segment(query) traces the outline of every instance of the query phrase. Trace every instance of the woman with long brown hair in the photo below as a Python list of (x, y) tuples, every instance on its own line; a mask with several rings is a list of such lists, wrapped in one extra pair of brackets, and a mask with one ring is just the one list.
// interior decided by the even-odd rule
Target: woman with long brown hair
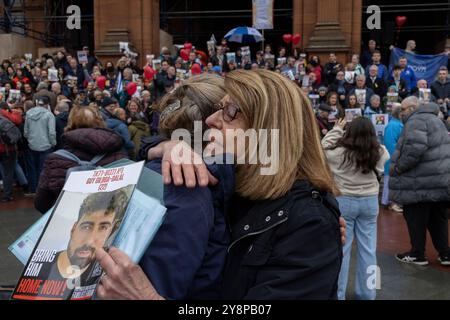
[[(223, 298), (236, 300), (241, 299), (337, 299), (337, 284), (342, 255), (338, 205), (333, 196), (337, 192), (321, 144), (313, 110), (298, 86), (276, 73), (264, 70), (248, 71), (239, 70), (229, 73), (225, 78), (226, 95), (216, 107), (216, 112), (206, 120), (207, 125), (215, 130), (210, 137), (211, 149), (217, 151), (224, 147), (226, 152), (234, 151), (234, 159), (237, 163), (235, 196), (229, 205), (228, 216), (231, 239), (224, 273)], [(97, 253), (97, 258), (107, 274), (112, 273), (116, 276), (104, 278), (98, 290), (99, 297), (107, 299), (122, 298), (163, 299), (140, 269), (132, 265), (124, 254), (114, 248), (109, 254), (100, 249)], [(171, 183), (171, 171), (175, 185), (183, 185), (183, 170), (187, 181), (195, 180), (196, 174), (202, 186), (206, 184), (201, 174), (201, 166), (185, 163), (177, 165), (171, 156), (175, 142), (169, 142), (159, 150), (164, 156), (162, 160), (162, 171), (167, 183)], [(249, 134), (253, 129), (259, 137), (256, 147), (249, 142), (239, 143), (240, 134), (229, 136), (238, 132)], [(259, 151), (258, 161), (250, 162), (255, 159), (255, 150)], [(268, 141), (260, 137), (265, 135), (271, 137)], [(248, 159), (244, 165), (238, 159)], [(223, 140), (219, 140), (220, 132)]]
[(378, 176), (383, 175), (385, 162), (389, 160), (389, 154), (384, 146), (379, 144), (374, 127), (370, 120), (363, 117), (359, 117), (352, 120), (345, 132), (346, 120), (340, 120), (333, 130), (329, 132), (322, 142), (330, 166), (341, 195), (337, 198), (341, 212), (346, 221), (348, 234), (347, 241), (344, 247), (344, 258), (339, 279), (338, 299), (344, 300), (346, 291), (353, 237), (356, 238), (358, 254), (355, 287), (356, 299), (374, 300), (376, 295), (376, 281), (369, 286), (369, 277), (377, 280), (376, 257), (377, 229), (377, 218), (379, 211), (378, 199), (379, 189)]

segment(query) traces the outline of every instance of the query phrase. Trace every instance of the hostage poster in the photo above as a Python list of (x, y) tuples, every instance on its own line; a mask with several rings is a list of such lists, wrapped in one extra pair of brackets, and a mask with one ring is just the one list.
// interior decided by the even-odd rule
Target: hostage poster
[(117, 168), (77, 172), (73, 172), (68, 179), (49, 220), (15, 288), (12, 299), (25, 300), (87, 300), (92, 298), (103, 271), (95, 259), (95, 252), (97, 248), (109, 248), (118, 233), (137, 183), (141, 174), (143, 163), (138, 163)]

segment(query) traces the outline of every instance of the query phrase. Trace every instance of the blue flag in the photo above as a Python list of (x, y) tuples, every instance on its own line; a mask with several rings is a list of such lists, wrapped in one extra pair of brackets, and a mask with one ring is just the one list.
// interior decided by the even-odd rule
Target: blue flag
[(417, 80), (424, 79), (430, 84), (435, 80), (438, 73), (440, 67), (443, 66), (447, 67), (448, 61), (448, 57), (446, 53), (444, 53), (437, 55), (421, 55), (410, 53), (398, 48), (394, 48), (391, 53), (390, 68), (390, 74), (392, 74), (393, 67), (398, 63), (400, 57), (405, 56), (408, 60), (408, 65), (414, 70)]

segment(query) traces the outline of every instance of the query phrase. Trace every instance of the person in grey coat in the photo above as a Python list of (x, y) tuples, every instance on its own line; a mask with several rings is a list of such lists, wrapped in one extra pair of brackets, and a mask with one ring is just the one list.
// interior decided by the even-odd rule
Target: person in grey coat
[(50, 101), (48, 97), (44, 96), (37, 99), (37, 106), (31, 109), (26, 113), (26, 117), (24, 129), (24, 136), (28, 142), (28, 147), (25, 156), (29, 178), (29, 187), (32, 194), (36, 192), (41, 172), (46, 158), (53, 150), (57, 143), (56, 134), (56, 127), (55, 118), (51, 111), (49, 111), (49, 105)]
[(389, 186), (391, 201), (404, 205), (404, 216), (408, 227), (412, 248), (410, 252), (395, 255), (398, 261), (420, 265), (427, 265), (428, 261), (425, 255), (426, 231), (430, 232), (434, 246), (439, 253), (439, 260), (442, 265), (450, 266), (450, 250), (448, 240), (448, 232), (447, 209), (450, 202), (450, 138), (443, 122), (438, 118), (439, 106), (433, 103), (419, 105), (417, 98), (409, 97), (402, 102), (402, 117), (405, 124), (403, 133), (399, 140), (395, 151), (392, 157)]

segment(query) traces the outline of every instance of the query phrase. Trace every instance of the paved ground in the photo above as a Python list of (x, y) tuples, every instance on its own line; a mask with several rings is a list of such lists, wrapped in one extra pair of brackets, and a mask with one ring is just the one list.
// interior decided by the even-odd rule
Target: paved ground
[[(443, 299), (450, 300), (450, 268), (440, 267), (436, 261), (437, 256), (428, 240), (428, 255), (431, 265), (427, 267), (420, 267), (401, 264), (394, 259), (394, 253), (409, 250), (409, 241), (405, 222), (401, 215), (383, 210), (380, 214), (378, 229), (378, 261), (381, 271), (381, 288), (378, 292), (377, 299), (395, 300), (402, 299)], [(15, 284), (22, 270), (21, 264), (7, 249), (9, 245), (41, 216), (32, 208), (32, 200), (19, 197), (13, 204), (0, 204), (0, 285)], [(353, 299), (353, 278), (351, 275), (348, 291), (348, 298)], [(354, 259), (352, 259), (352, 269), (354, 269)]]

